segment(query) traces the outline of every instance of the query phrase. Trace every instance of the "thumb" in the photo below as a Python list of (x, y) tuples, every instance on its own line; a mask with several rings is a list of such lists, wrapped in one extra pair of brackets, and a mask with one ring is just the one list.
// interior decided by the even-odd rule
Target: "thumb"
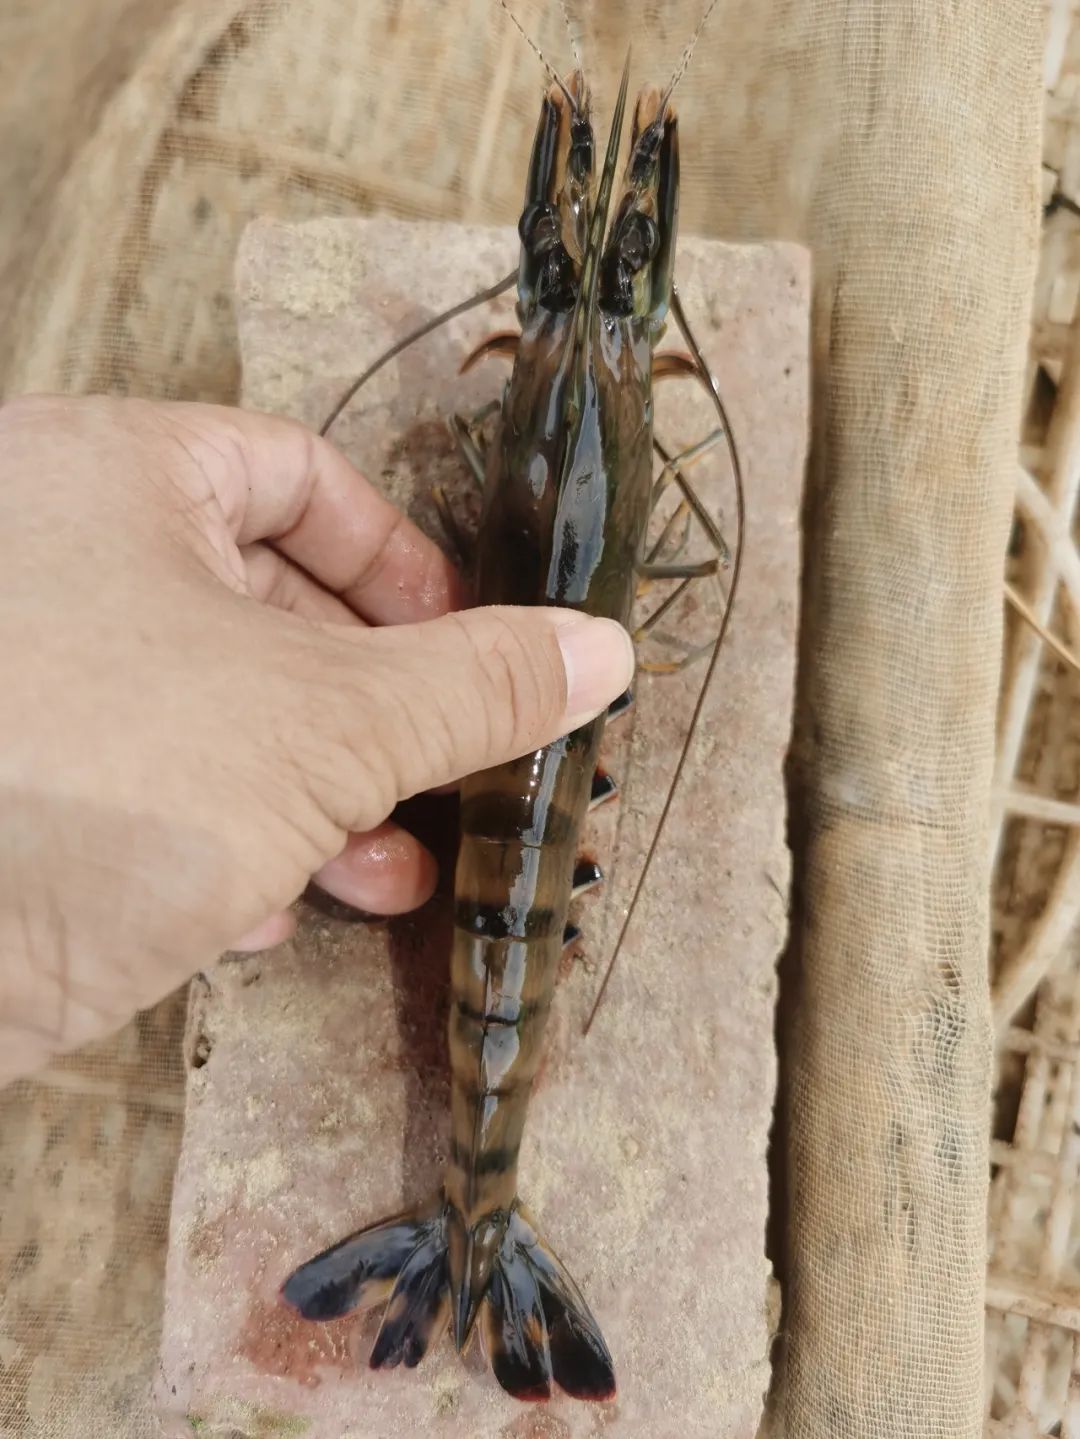
[[(616, 622), (558, 608), (491, 607), (458, 612), (418, 624), (358, 630), (324, 627), (325, 645), (318, 645), (317, 724), (336, 758), (332, 784), (327, 783), (325, 753), (304, 777), (336, 823), (350, 831), (365, 831), (380, 823), (398, 802), (414, 794), (517, 757), (572, 731), (596, 716), (632, 682), (635, 653), (627, 631)], [(302, 750), (310, 755), (321, 736), (311, 735)]]

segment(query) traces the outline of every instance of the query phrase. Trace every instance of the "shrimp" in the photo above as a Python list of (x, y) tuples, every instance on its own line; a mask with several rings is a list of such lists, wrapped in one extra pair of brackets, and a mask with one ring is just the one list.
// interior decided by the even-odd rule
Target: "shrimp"
[[(283, 1285), (284, 1299), (308, 1319), (326, 1320), (386, 1301), (370, 1367), (415, 1366), (448, 1325), (460, 1353), (477, 1330), (499, 1385), (517, 1399), (547, 1399), (554, 1386), (581, 1400), (607, 1400), (615, 1394), (614, 1364), (592, 1311), (518, 1197), (518, 1157), (562, 950), (578, 837), (587, 807), (604, 723), (603, 716), (523, 758), (470, 777), (462, 785), (451, 970), (451, 1146), (442, 1190), (421, 1209), (363, 1229), (299, 1267)], [(588, 90), (580, 70), (547, 89), (537, 126), (519, 227), (521, 244), (517, 283), (520, 335), (495, 337), (498, 348), (514, 356), (495, 439), (489, 451), (476, 557), (477, 598), (481, 604), (559, 604), (629, 624), (653, 501), (652, 378), (691, 365), (685, 356), (653, 356), (672, 298), (679, 187), (678, 125), (668, 92), (646, 85), (635, 102), (629, 158), (619, 199), (613, 204), (615, 169), (627, 100), (628, 56), (600, 174), (596, 177)]]

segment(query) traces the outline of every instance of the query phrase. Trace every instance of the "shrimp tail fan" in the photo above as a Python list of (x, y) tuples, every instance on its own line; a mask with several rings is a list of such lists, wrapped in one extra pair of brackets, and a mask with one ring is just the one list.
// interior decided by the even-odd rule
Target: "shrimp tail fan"
[(449, 1316), (449, 1293), (445, 1218), (441, 1207), (431, 1206), (419, 1213), (403, 1215), (375, 1224), (346, 1238), (297, 1268), (282, 1286), (282, 1297), (305, 1319), (327, 1321), (386, 1302), (386, 1309), (369, 1358), (370, 1368), (415, 1367), (445, 1329)]
[[(484, 1265), (451, 1263), (451, 1251), (463, 1252), (449, 1237), (465, 1235), (465, 1250), (475, 1252), (459, 1212), (441, 1198), (417, 1213), (398, 1216), (357, 1232), (298, 1267), (282, 1286), (282, 1298), (305, 1319), (327, 1321), (384, 1303), (386, 1307), (369, 1359), (370, 1368), (415, 1367), (442, 1335), (453, 1309), (474, 1317), (463, 1333), (455, 1323), (455, 1343), (462, 1350), (476, 1326), (496, 1379), (507, 1393), (521, 1400), (547, 1399), (556, 1385), (572, 1397), (588, 1400), (610, 1400), (616, 1391), (612, 1361), (596, 1321), (563, 1264), (546, 1245), (519, 1204), (505, 1214), (498, 1246)], [(493, 1215), (481, 1222), (485, 1238), (491, 1235)]]
[(505, 1390), (519, 1399), (547, 1399), (553, 1383), (573, 1398), (603, 1402), (614, 1398), (616, 1385), (612, 1360), (595, 1318), (563, 1264), (542, 1239), (524, 1209), (515, 1204), (478, 1314), (484, 1348), (496, 1378)]

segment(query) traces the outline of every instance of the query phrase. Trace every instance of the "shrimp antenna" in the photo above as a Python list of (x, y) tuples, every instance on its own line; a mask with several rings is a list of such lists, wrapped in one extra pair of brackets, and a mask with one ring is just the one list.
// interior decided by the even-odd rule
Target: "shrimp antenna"
[(560, 7), (572, 54), (575, 64), (579, 69), (583, 68), (581, 53), (577, 37), (574, 30), (567, 0), (560, 0)]
[(634, 916), (684, 769), (718, 661), (733, 609), (744, 553), (746, 507), (744, 485), (738, 451), (717, 382), (707, 366), (697, 341), (691, 329), (677, 290), (673, 283), (671, 299), (672, 311), (719, 416), (731, 461), (736, 493), (738, 536), (733, 563), (731, 585), (718, 632), (668, 791), (628, 908), (597, 994), (583, 1028), (583, 1035), (588, 1034), (602, 1002), (626, 935)]
[[(579, 112), (577, 104), (566, 85), (555, 69), (547, 59), (537, 42), (530, 36), (510, 7), (506, 0), (498, 0), (500, 7), (507, 15), (519, 33), (540, 60), (552, 82), (557, 85), (570, 105), (572, 114), (577, 116)], [(569, 21), (564, 4), (563, 11), (569, 30)], [(571, 32), (571, 45), (576, 49)]]
[(664, 96), (660, 111), (662, 114), (676, 87), (683, 77), (688, 67), (697, 44), (708, 20), (716, 6), (717, 0), (709, 0), (695, 29), (685, 48)]
[(318, 430), (319, 435), (325, 438), (342, 413), (362, 387), (388, 362), (409, 347), (444, 324), (473, 308), (509, 290), (519, 277), (516, 269), (498, 282), (434, 316), (388, 348), (374, 360), (341, 396)]

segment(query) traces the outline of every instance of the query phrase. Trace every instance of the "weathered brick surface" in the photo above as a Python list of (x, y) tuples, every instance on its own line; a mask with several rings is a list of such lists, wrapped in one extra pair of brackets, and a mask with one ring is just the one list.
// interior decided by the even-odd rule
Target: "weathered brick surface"
[[(187, 1125), (173, 1211), (159, 1402), (168, 1432), (337, 1439), (396, 1439), (428, 1432), (449, 1438), (566, 1439), (608, 1431), (653, 1439), (753, 1435), (768, 1375), (770, 1276), (763, 1250), (767, 1203), (766, 1149), (775, 1079), (773, 1036), (774, 968), (784, 941), (788, 878), (782, 769), (789, 733), (795, 648), (799, 501), (807, 425), (808, 264), (793, 246), (734, 247), (683, 239), (681, 290), (726, 398), (747, 473), (748, 544), (735, 616), (653, 875), (593, 1033), (580, 1033), (671, 773), (701, 671), (641, 681), (635, 714), (612, 729), (607, 762), (622, 783), (622, 797), (593, 816), (587, 842), (608, 869), (609, 884), (580, 905), (584, 942), (560, 984), (520, 1165), (523, 1196), (587, 1294), (616, 1358), (620, 1390), (614, 1406), (592, 1407), (559, 1398), (537, 1410), (504, 1397), (475, 1351), (459, 1361), (445, 1340), (417, 1371), (371, 1374), (364, 1365), (377, 1316), (309, 1327), (282, 1310), (276, 1289), (295, 1264), (352, 1228), (418, 1200), (437, 1186), (446, 1146), (445, 1004), (446, 898), (390, 926), (359, 926), (309, 913), (295, 942), (270, 955), (225, 962), (200, 985), (190, 1014)], [(404, 330), (511, 267), (513, 233), (362, 220), (252, 226), (237, 272), (246, 403), (318, 422), (345, 380)], [(494, 360), (459, 380), (455, 362), (493, 323), (490, 311), (460, 321), (392, 364), (346, 415), (334, 436), (371, 477), (428, 526), (434, 521), (426, 486), (439, 479), (461, 495), (460, 469), (440, 415), (497, 395), (502, 373)], [(701, 397), (672, 382), (658, 398), (658, 430), (674, 445), (701, 435)]]

